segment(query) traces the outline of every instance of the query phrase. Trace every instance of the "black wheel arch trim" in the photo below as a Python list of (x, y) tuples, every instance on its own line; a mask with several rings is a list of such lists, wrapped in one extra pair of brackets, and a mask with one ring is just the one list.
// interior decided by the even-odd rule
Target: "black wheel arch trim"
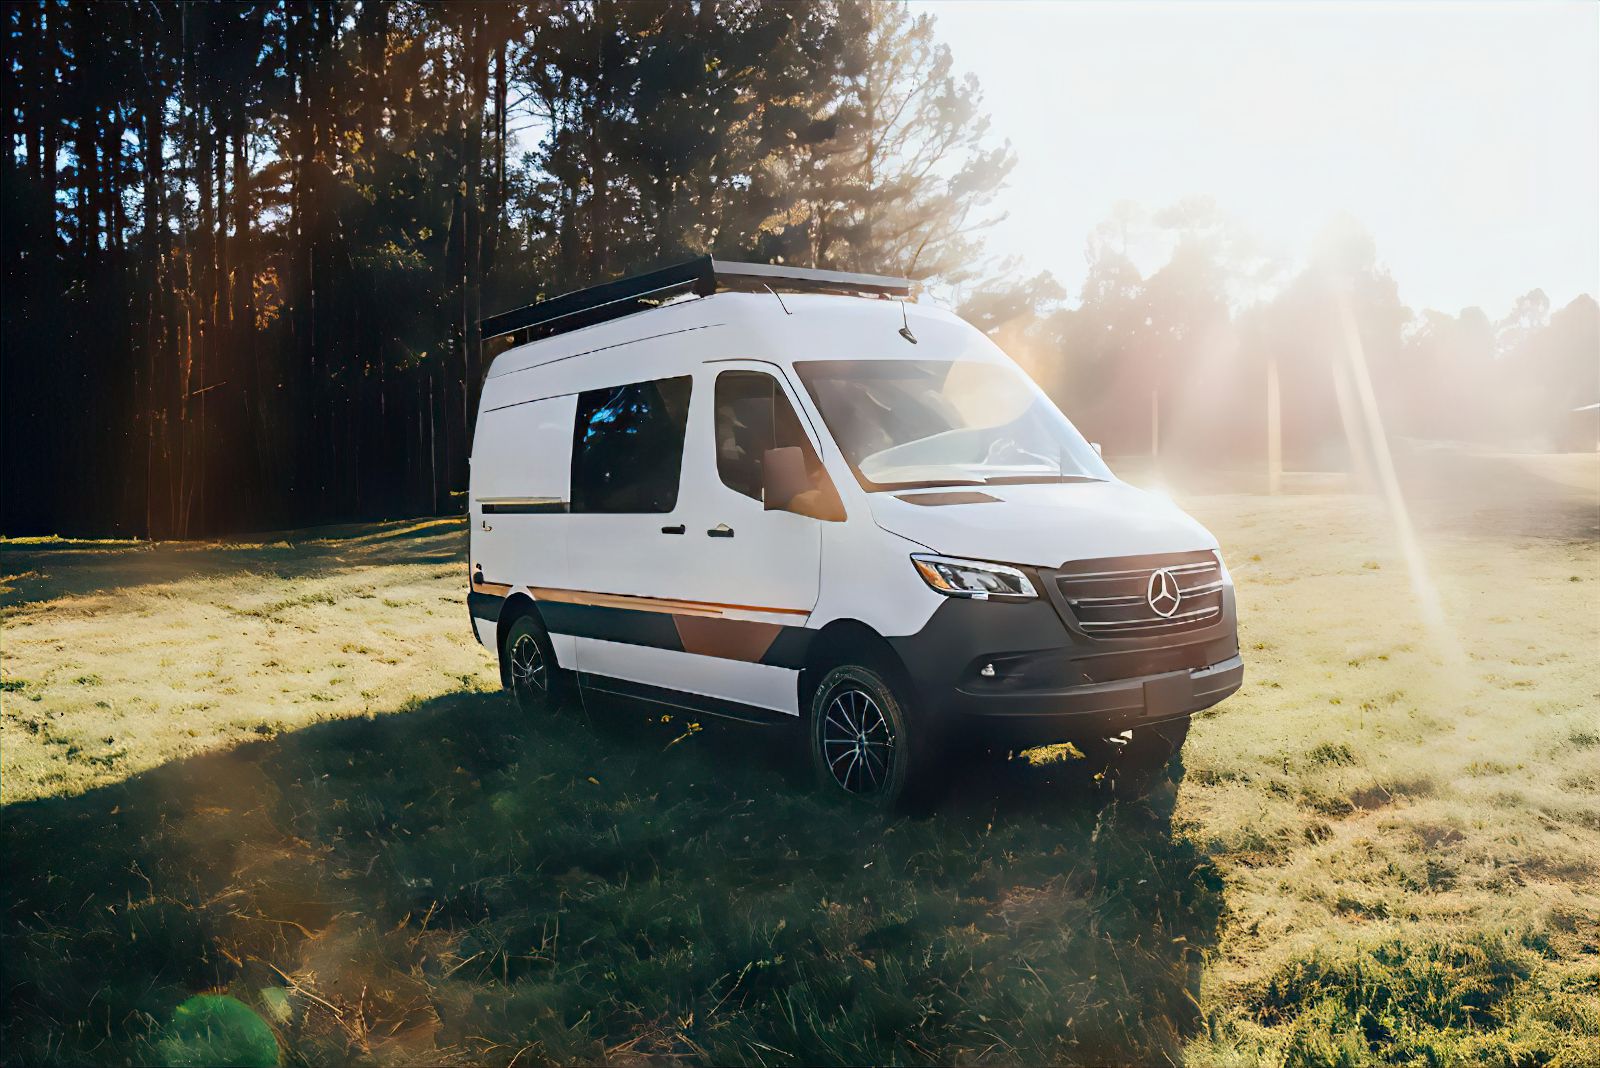
[(848, 664), (858, 664), (886, 675), (886, 681), (904, 694), (903, 706), (915, 704), (916, 686), (911, 673), (893, 643), (868, 624), (852, 617), (842, 617), (831, 621), (821, 628), (807, 632), (810, 638), (797, 682), (798, 707), (807, 715), (817, 688), (831, 669)]
[(469, 613), (474, 620), (481, 619), (491, 623), (498, 623), (507, 598), (499, 595), (469, 590), (468, 597)]

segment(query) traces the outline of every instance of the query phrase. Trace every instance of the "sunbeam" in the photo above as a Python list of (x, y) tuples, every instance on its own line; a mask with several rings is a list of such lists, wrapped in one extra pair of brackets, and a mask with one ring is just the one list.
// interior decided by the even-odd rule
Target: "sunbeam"
[(1344, 425), (1351, 436), (1349, 444), (1352, 458), (1365, 454), (1392, 527), (1394, 539), (1404, 561), (1422, 623), (1448, 666), (1460, 665), (1464, 659), (1458, 639), (1447, 620), (1414, 527), (1403, 489), (1397, 476), (1394, 461), (1366, 361), (1364, 349), (1347, 294), (1341, 293), (1338, 302), (1341, 356), (1350, 381), (1345, 389), (1341, 375), (1335, 375), (1336, 395)]

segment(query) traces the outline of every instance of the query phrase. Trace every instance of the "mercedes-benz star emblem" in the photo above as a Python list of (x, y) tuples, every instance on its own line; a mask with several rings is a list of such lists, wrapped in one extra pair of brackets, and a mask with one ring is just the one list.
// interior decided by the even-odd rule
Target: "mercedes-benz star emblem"
[(1176, 579), (1168, 569), (1162, 568), (1151, 573), (1147, 590), (1147, 601), (1151, 609), (1159, 616), (1165, 618), (1172, 616), (1179, 607), (1181, 600), (1181, 593)]

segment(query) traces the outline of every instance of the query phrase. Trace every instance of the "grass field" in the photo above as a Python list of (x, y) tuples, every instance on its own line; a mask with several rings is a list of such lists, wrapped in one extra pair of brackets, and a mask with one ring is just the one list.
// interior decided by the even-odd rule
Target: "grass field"
[(535, 1063), (552, 1061), (1330, 1063), (1600, 1064), (1600, 464), (1594, 456), (1523, 458), (1417, 452), (1402, 471), (1415, 543), (1380, 499), (1322, 481), (1285, 495), (1177, 494), (1221, 539), (1238, 587), (1247, 682), (1239, 694), (1197, 721), (1181, 766), (1145, 799), (1107, 802), (1072, 760), (983, 759), (959, 774), (939, 810), (921, 818), (862, 816), (812, 797), (787, 738), (624, 709), (591, 709), (532, 724), (515, 715), (466, 625), (462, 525), (445, 520), (309, 531), (246, 543), (159, 545), (57, 542), (0, 544), (0, 793), (5, 872), (0, 1062)]

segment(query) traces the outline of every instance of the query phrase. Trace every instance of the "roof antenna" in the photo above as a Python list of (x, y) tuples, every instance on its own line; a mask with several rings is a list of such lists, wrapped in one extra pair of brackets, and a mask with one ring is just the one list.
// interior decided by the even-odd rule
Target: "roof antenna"
[(910, 343), (914, 345), (918, 343), (918, 339), (910, 329), (907, 314), (906, 305), (904, 301), (900, 301), (902, 309), (903, 326), (897, 331), (900, 336)]
[(780, 294), (769, 285), (763, 285), (778, 301), (781, 307), (786, 315), (793, 315), (787, 307)]

